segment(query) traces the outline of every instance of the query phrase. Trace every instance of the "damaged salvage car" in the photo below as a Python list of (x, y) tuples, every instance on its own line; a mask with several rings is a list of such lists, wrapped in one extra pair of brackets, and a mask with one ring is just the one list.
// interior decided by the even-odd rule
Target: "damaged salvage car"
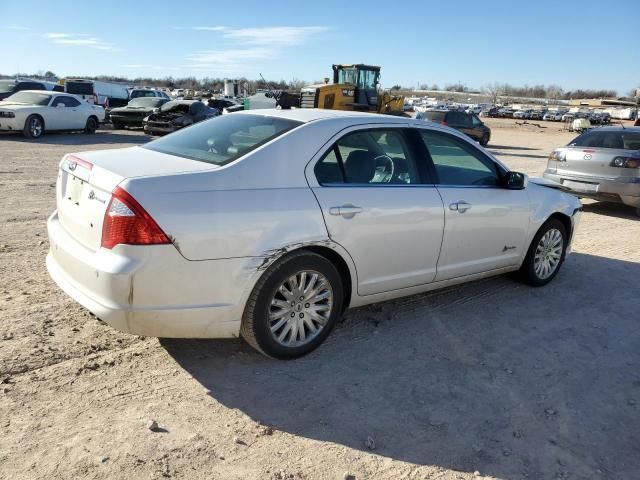
[(174, 100), (166, 103), (161, 106), (158, 112), (153, 113), (143, 120), (143, 128), (145, 133), (154, 135), (170, 133), (180, 129), (202, 121), (220, 115), (220, 110), (209, 107), (200, 101), (196, 100)]
[(110, 118), (114, 129), (120, 129), (125, 127), (142, 127), (144, 119), (158, 109), (169, 100), (165, 98), (155, 97), (140, 97), (132, 99), (125, 107), (113, 108), (110, 112)]
[(288, 359), (307, 354), (323, 342), (345, 310), (514, 271), (531, 286), (544, 286), (558, 274), (568, 253), (582, 208), (578, 199), (562, 190), (560, 184), (513, 171), (467, 136), (445, 125), (387, 115), (319, 109), (264, 109), (222, 115), (138, 147), (66, 154), (60, 163), (56, 191), (57, 209), (48, 220), (50, 247), (46, 262), (51, 277), (64, 291), (106, 323), (122, 331), (144, 336), (198, 338), (228, 338), (241, 336), (258, 351), (275, 358)]

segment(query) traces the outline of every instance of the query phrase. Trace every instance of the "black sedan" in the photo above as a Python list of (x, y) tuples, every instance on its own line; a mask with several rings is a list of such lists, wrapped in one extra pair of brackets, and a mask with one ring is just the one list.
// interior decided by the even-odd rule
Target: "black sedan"
[(132, 127), (142, 127), (144, 119), (164, 104), (169, 101), (169, 99), (158, 97), (139, 97), (131, 100), (126, 106), (112, 109), (110, 112), (110, 118), (114, 129), (124, 128), (125, 126)]
[(152, 135), (170, 133), (179, 129), (219, 115), (220, 111), (215, 108), (211, 108), (197, 100), (173, 100), (162, 105), (159, 110), (145, 118), (143, 122), (144, 132)]

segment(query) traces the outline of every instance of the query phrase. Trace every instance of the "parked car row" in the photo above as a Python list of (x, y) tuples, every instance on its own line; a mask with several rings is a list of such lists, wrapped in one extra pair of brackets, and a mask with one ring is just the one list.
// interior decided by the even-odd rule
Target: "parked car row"
[(559, 121), (569, 122), (577, 118), (583, 118), (588, 119), (591, 125), (598, 125), (610, 123), (611, 117), (608, 112), (574, 112), (538, 109), (523, 109), (517, 110), (507, 107), (499, 108), (493, 107), (480, 113), (480, 117), (503, 118), (508, 118), (532, 120)]

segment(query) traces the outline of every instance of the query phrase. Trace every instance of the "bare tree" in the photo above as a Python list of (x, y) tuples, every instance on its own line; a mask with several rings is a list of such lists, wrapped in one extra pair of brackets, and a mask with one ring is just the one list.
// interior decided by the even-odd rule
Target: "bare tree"
[(505, 90), (503, 86), (497, 82), (495, 82), (486, 86), (483, 91), (486, 95), (490, 97), (492, 104), (495, 105), (498, 103), (499, 97), (505, 93), (504, 90)]
[(290, 90), (297, 91), (298, 91), (302, 88), (308, 85), (305, 81), (295, 77), (290, 81), (288, 86)]

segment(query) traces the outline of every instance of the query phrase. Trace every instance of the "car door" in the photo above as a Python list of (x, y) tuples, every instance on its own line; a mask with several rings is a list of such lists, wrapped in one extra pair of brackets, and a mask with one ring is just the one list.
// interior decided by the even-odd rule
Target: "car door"
[(445, 223), (443, 242), (437, 269), (436, 281), (445, 280), (516, 265), (528, 247), (525, 242), (530, 220), (531, 209), (527, 190), (510, 190), (499, 185), (506, 170), (469, 141), (444, 131), (421, 129), (420, 136), (426, 149), (425, 155), (433, 171), (438, 190), (444, 203)]
[(307, 170), (307, 178), (322, 210), (330, 238), (345, 248), (354, 261), (357, 273), (357, 291), (359, 295), (369, 295), (428, 283), (434, 281), (444, 226), (444, 210), (440, 195), (428, 176), (428, 170), (420, 168), (416, 160), (415, 142), (410, 141), (404, 127), (356, 128), (341, 134), (317, 162), (311, 162)]
[(49, 110), (50, 120), (46, 121), (48, 129), (67, 130), (83, 128), (86, 120), (83, 115), (80, 102), (74, 98), (66, 95), (58, 95), (52, 102)]

